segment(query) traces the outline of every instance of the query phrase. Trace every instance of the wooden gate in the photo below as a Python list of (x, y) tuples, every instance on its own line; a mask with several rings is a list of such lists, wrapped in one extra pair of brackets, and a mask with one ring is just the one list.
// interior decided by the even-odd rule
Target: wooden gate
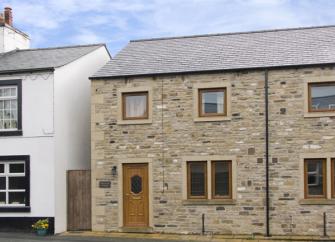
[(67, 172), (67, 200), (68, 198), (67, 207), (67, 229), (70, 231), (87, 230), (91, 230), (91, 170), (71, 170)]

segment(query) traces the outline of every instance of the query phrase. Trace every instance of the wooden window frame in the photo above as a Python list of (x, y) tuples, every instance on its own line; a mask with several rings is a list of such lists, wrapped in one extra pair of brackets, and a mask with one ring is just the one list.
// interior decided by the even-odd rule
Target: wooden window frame
[(331, 164), (331, 173), (330, 171), (331, 177), (331, 198), (335, 198), (335, 176), (334, 178), (335, 174), (334, 170), (335, 168), (335, 158), (331, 158), (330, 160)]
[(328, 86), (330, 85), (335, 86), (335, 82), (311, 82), (307, 84), (308, 86), (308, 112), (313, 113), (331, 112), (335, 112), (335, 108), (334, 110), (328, 109), (313, 110), (312, 107), (312, 95), (311, 97), (312, 90), (312, 86), (317, 86), (315, 87), (322, 86)]
[[(149, 117), (149, 92), (147, 91), (137, 91), (135, 92), (123, 92), (121, 93), (122, 107), (122, 119), (125, 120), (137, 120), (148, 119)], [(142, 93), (145, 97), (146, 95), (146, 111), (144, 115), (143, 116), (133, 117), (127, 117), (126, 112), (126, 97), (129, 96), (137, 96), (141, 95)]]
[[(304, 159), (304, 195), (305, 199), (327, 199), (327, 159), (325, 158), (311, 158), (309, 159)], [(308, 182), (307, 163), (311, 161), (319, 161), (321, 160), (323, 164), (322, 174), (323, 172), (323, 195), (309, 195), (308, 192)]]
[[(207, 173), (207, 161), (188, 161), (187, 164), (187, 199), (194, 200), (194, 199), (203, 200), (207, 200), (208, 196), (208, 192)], [(204, 188), (205, 186), (204, 196), (192, 196), (191, 193), (191, 168), (191, 164), (203, 164), (204, 168), (204, 181), (205, 179)]]
[[(199, 88), (198, 91), (198, 116), (201, 117), (222, 117), (227, 116), (227, 88), (225, 87), (221, 87), (223, 88)], [(222, 113), (204, 113), (202, 109), (202, 94), (205, 92), (220, 92), (218, 91), (223, 91), (224, 95), (224, 112)]]
[[(211, 173), (212, 191), (212, 199), (232, 199), (232, 161), (228, 160), (224, 160), (220, 161), (221, 160), (214, 160), (216, 161), (211, 161), (211, 169), (212, 175)], [(227, 196), (223, 196), (215, 195), (215, 177), (216, 163), (228, 163), (229, 165), (229, 195)]]

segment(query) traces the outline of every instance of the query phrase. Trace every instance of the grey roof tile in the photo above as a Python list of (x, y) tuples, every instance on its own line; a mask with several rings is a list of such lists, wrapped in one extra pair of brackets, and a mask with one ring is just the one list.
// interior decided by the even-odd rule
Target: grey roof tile
[(335, 26), (322, 26), (316, 27), (299, 28), (233, 33), (205, 35), (150, 39), (130, 41), (126, 47), (120, 51), (118, 55), (110, 61), (93, 76), (93, 78), (102, 77), (111, 77), (145, 75), (151, 74), (180, 73), (207, 71), (255, 68), (317, 64), (335, 63)]
[(95, 44), (93, 45), (83, 45), (60, 47), (19, 50), (7, 52), (0, 54), (0, 73), (23, 71), (27, 70), (28, 71), (42, 69), (46, 69), (59, 67), (67, 64), (99, 48), (105, 44)]

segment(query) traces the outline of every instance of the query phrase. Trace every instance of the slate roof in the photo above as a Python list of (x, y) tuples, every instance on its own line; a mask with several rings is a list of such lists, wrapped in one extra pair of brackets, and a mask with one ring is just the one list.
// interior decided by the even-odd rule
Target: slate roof
[(105, 77), (114, 77), (175, 73), (188, 73), (206, 71), (266, 68), (286, 66), (293, 66), (335, 63), (335, 25), (333, 26), (327, 26), (272, 30), (219, 34), (163, 38), (130, 41), (126, 47), (120, 51), (118, 55), (97, 72), (92, 78)]
[(16, 50), (0, 54), (0, 73), (10, 73), (39, 70), (51, 69), (65, 65), (72, 62), (77, 59), (105, 45), (103, 44), (95, 44), (93, 45), (82, 45), (61, 47), (47, 48), (30, 49), (22, 50)]

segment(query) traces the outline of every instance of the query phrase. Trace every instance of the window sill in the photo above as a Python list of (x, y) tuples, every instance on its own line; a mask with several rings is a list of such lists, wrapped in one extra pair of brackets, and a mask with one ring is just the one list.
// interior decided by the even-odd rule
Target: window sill
[(0, 213), (3, 212), (30, 212), (31, 210), (32, 209), (28, 206), (24, 207), (1, 207), (0, 205)]
[(0, 135), (1, 137), (8, 136), (21, 136), (23, 135), (23, 131), (21, 130), (16, 130), (14, 131), (0, 131)]
[(223, 121), (230, 121), (231, 119), (231, 117), (229, 116), (215, 116), (211, 117), (196, 117), (194, 118), (194, 122), (208, 122)]
[(137, 119), (133, 120), (118, 120), (117, 123), (119, 125), (137, 124), (150, 124), (152, 123), (152, 119)]
[(311, 118), (326, 117), (331, 117), (335, 116), (335, 112), (305, 112), (304, 115), (305, 118)]
[(184, 200), (182, 201), (182, 205), (234, 205), (236, 204), (236, 200), (234, 199), (222, 199), (202, 200), (195, 200), (197, 199), (191, 200), (191, 199), (189, 200)]
[(301, 199), (299, 202), (300, 205), (335, 205), (335, 198), (334, 200), (332, 199), (326, 199), (316, 198), (314, 198), (309, 199)]

